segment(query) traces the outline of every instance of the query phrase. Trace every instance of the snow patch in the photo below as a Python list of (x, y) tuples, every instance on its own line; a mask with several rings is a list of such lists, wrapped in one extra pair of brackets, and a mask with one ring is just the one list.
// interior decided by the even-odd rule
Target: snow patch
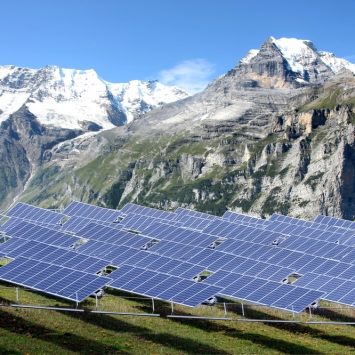
[(249, 64), (252, 58), (256, 57), (257, 55), (260, 51), (261, 50), (254, 49), (250, 49), (252, 50), (248, 51), (247, 55), (243, 58), (240, 60), (240, 64)]
[(276, 39), (271, 37), (272, 41), (278, 48), (281, 52), (283, 56), (287, 61), (292, 71), (299, 73), (303, 75), (304, 69), (307, 65), (308, 66), (317, 59), (317, 53), (311, 41), (307, 40), (303, 40), (294, 38), (284, 38)]
[(352, 63), (342, 58), (337, 57), (332, 53), (324, 51), (320, 51), (319, 54), (320, 56), (322, 61), (329, 67), (330, 67), (335, 74), (339, 72), (344, 69), (345, 69), (349, 70), (355, 74), (355, 64)]
[(143, 81), (133, 80), (127, 83), (121, 83), (115, 84), (111, 83), (107, 83), (110, 90), (116, 99), (121, 103), (127, 118), (128, 123), (132, 121), (137, 113), (145, 113), (152, 108), (161, 106), (164, 104), (174, 102), (178, 100), (183, 99), (189, 96), (186, 92), (174, 86), (163, 85), (157, 81)]
[(2, 92), (0, 88), (0, 122), (7, 120), (11, 114), (15, 112), (20, 109), (22, 105), (26, 102), (30, 95), (29, 93), (23, 92), (17, 92), (2, 90)]

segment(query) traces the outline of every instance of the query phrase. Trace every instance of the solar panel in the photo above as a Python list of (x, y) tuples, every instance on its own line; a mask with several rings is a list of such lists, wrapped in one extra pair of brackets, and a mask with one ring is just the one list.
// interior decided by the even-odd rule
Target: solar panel
[(73, 201), (64, 209), (63, 214), (70, 216), (76, 216), (88, 218), (93, 220), (97, 220), (105, 222), (110, 222), (112, 223), (116, 221), (120, 218), (124, 216), (120, 211), (91, 205), (77, 201)]
[(127, 203), (121, 210), (121, 213), (126, 214), (131, 214), (131, 213), (139, 215), (152, 217), (161, 219), (165, 219), (168, 220), (173, 219), (173, 213), (171, 212), (164, 211), (151, 208), (131, 203)]
[(60, 213), (48, 210), (19, 202), (13, 207), (6, 211), (6, 216), (13, 217), (33, 221), (37, 221), (43, 224), (59, 224), (65, 215)]
[(242, 224), (251, 225), (255, 225), (261, 228), (265, 226), (269, 223), (267, 220), (255, 217), (230, 211), (226, 211), (223, 216), (222, 218), (232, 222), (238, 222)]
[(95, 223), (92, 219), (79, 216), (72, 216), (66, 221), (62, 224), (61, 230), (65, 232), (77, 233), (79, 231), (90, 224), (94, 223), (96, 224), (107, 225), (105, 226), (110, 227), (116, 229), (120, 229), (123, 227), (118, 224), (118, 223), (99, 221), (101, 220), (95, 220)]
[(17, 219), (16, 222), (11, 224), (11, 226), (6, 227), (6, 235), (13, 237), (36, 241), (41, 242), (52, 245), (63, 247), (69, 247), (73, 245), (80, 240), (78, 238), (70, 235), (42, 226), (37, 225), (23, 220)]
[(146, 296), (158, 298), (165, 301), (170, 301), (192, 307), (194, 307), (217, 294), (220, 288), (213, 286), (202, 284), (198, 284), (192, 281), (184, 280), (178, 277), (164, 274), (135, 267), (126, 267), (119, 269), (110, 275), (115, 279), (111, 282), (110, 287), (134, 293), (137, 292)]
[(109, 278), (85, 273), (81, 271), (77, 271), (64, 267), (51, 265), (46, 263), (28, 259), (22, 257), (18, 257), (13, 261), (6, 265), (0, 268), (0, 280), (19, 285), (48, 294), (67, 299), (72, 301), (81, 302), (95, 292), (102, 288), (111, 281)]

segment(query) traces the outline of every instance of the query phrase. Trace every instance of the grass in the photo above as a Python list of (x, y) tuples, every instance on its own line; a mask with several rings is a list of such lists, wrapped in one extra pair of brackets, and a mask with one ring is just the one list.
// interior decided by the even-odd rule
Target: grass
[[(171, 319), (165, 317), (153, 318), (85, 314), (72, 314), (53, 311), (19, 309), (0, 307), (0, 354), (79, 354), (226, 354), (276, 354), (280, 353), (307, 354), (331, 353), (336, 354), (349, 354), (354, 350), (355, 332), (353, 327), (322, 325), (246, 323), (234, 321), (222, 321)], [(134, 299), (126, 299), (119, 293), (106, 295), (100, 302), (100, 307), (117, 311), (144, 312), (151, 312), (150, 302)], [(26, 291), (20, 290), (20, 299), (21, 303), (66, 306), (65, 302)], [(291, 318), (290, 314), (251, 307), (246, 309), (246, 315), (252, 318)], [(223, 310), (204, 306), (197, 309), (177, 307), (176, 312), (184, 314), (223, 316)], [(0, 296), (3, 303), (14, 302), (15, 295), (14, 288), (1, 286)], [(157, 312), (166, 315), (170, 313), (169, 304), (156, 302)], [(234, 308), (228, 307), (228, 316), (240, 318), (240, 306), (235, 304)], [(93, 308), (93, 300), (87, 300), (83, 306)], [(302, 314), (300, 319), (308, 319), (308, 314)], [(331, 316), (325, 313), (324, 319)]]

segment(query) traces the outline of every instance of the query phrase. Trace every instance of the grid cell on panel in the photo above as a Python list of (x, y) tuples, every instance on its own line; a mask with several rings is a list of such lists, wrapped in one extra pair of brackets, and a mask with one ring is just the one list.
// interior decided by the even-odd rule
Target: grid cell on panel
[(298, 299), (294, 302), (293, 302), (289, 308), (289, 309), (294, 311), (294, 312), (298, 313), (302, 311), (323, 296), (323, 293), (316, 291), (310, 290), (304, 294)]
[(82, 275), (82, 273), (77, 271), (72, 271), (64, 270), (66, 271), (66, 275), (56, 282), (53, 283), (44, 290), (47, 292), (52, 293), (59, 294), (61, 290), (78, 280)]
[(338, 302), (343, 298), (350, 292), (355, 289), (355, 282), (350, 281), (346, 281), (346, 282), (337, 288), (330, 292), (325, 296), (325, 299), (328, 300), (336, 302)]
[(337, 276), (337, 277), (347, 279), (345, 280), (350, 280), (354, 277), (355, 273), (355, 265), (349, 265), (349, 268), (348, 268)]
[[(191, 297), (183, 301), (183, 304), (189, 306), (194, 307), (202, 303), (207, 300), (211, 297), (218, 294), (219, 290), (221, 290), (217, 287), (213, 286), (209, 286), (198, 292), (194, 293)], [(193, 289), (191, 289), (191, 291), (196, 291)]]
[(225, 265), (226, 265), (230, 262), (235, 258), (236, 258), (235, 256), (228, 254), (223, 254), (223, 256), (222, 256), (210, 264), (208, 266), (208, 270), (212, 271), (216, 271), (222, 269), (224, 269)]
[(313, 272), (315, 269), (320, 268), (322, 267), (322, 263), (323, 265), (326, 261), (326, 259), (319, 257), (315, 257), (314, 259), (307, 263), (302, 267), (298, 269), (298, 272), (302, 274), (305, 273), (309, 272)]
[(352, 248), (354, 249), (348, 252), (350, 253), (348, 253), (341, 258), (341, 261), (346, 263), (350, 263), (354, 264), (355, 262), (355, 248)]
[(248, 296), (261, 287), (268, 283), (268, 281), (260, 279), (254, 279), (243, 287), (241, 288), (233, 294), (233, 297), (240, 299), (243, 299), (248, 300)]
[(326, 260), (326, 261), (319, 266), (320, 267), (315, 268), (313, 272), (316, 274), (324, 274), (330, 270), (335, 267), (339, 264), (339, 262), (334, 260)]
[(50, 265), (44, 269), (36, 274), (27, 279), (26, 282), (29, 287), (38, 283), (42, 280), (46, 278), (58, 270), (58, 266), (54, 265)]
[(145, 270), (144, 269), (136, 268), (132, 268), (131, 270), (124, 273), (120, 275), (116, 273), (115, 275), (112, 275), (113, 273), (109, 276), (114, 280), (110, 283), (110, 287), (115, 288), (121, 289), (123, 285), (127, 283), (131, 280), (137, 277), (145, 272)]
[(52, 285), (56, 283), (62, 279), (70, 273), (72, 271), (68, 271), (68, 269), (66, 269), (58, 267), (58, 270), (52, 274), (48, 275), (49, 276), (45, 278), (40, 281), (34, 285), (35, 288), (41, 290), (45, 290)]
[(157, 274), (156, 272), (148, 270), (146, 270), (137, 276), (131, 279), (126, 283), (121, 286), (121, 288), (127, 291), (133, 292), (134, 289), (143, 283), (147, 281)]
[(172, 298), (171, 296), (171, 301), (178, 303), (183, 303), (184, 300), (189, 299), (189, 298), (205, 289), (205, 288), (209, 286), (201, 283), (191, 283), (190, 286), (184, 289), (180, 292), (176, 293)]
[(289, 268), (286, 268), (280, 267), (279, 270), (278, 270), (269, 277), (268, 279), (272, 281), (280, 282), (284, 280), (287, 276), (291, 275), (293, 270)]
[(351, 265), (346, 263), (340, 262), (331, 269), (325, 272), (325, 274), (329, 276), (336, 277), (346, 271)]
[(150, 290), (153, 286), (158, 285), (162, 282), (168, 278), (168, 276), (164, 274), (156, 273), (155, 276), (154, 276), (148, 280), (147, 280), (139, 285), (133, 290), (135, 293), (147, 295), (149, 296), (149, 288)]
[(178, 282), (158, 295), (158, 298), (165, 300), (170, 300), (174, 298), (174, 296), (181, 292), (189, 287), (195, 283), (193, 281), (185, 280), (180, 280)]
[(23, 284), (24, 284), (26, 280), (30, 278), (32, 276), (42, 271), (44, 266), (42, 264), (37, 263), (32, 266), (34, 267), (29, 268), (24, 272), (20, 274), (18, 274), (11, 278), (14, 283)]
[(237, 265), (231, 270), (230, 271), (237, 273), (243, 274), (248, 270), (255, 265), (255, 261), (250, 259), (246, 259), (245, 261)]
[[(169, 273), (174, 269), (180, 266), (181, 265), (181, 261), (175, 259), (171, 259), (166, 263), (164, 264), (159, 268), (155, 271), (166, 273)], [(178, 276), (180, 275), (175, 275)]]
[(254, 276), (255, 276), (260, 273), (261, 270), (264, 270), (270, 265), (267, 263), (256, 261), (252, 267), (244, 272), (245, 275)]
[(282, 284), (273, 291), (268, 294), (259, 300), (257, 301), (263, 304), (270, 305), (272, 304), (293, 290), (294, 287), (289, 285), (286, 285)]
[(280, 284), (276, 282), (270, 281), (269, 280), (266, 284), (257, 289), (253, 292), (248, 295), (248, 300), (251, 302), (257, 303), (261, 303), (260, 300), (262, 299), (270, 293), (280, 286)]
[[(303, 255), (301, 252), (297, 252), (289, 251), (287, 256), (279, 262), (279, 265), (284, 267), (288, 267), (295, 262)], [(270, 260), (269, 261), (270, 263)]]
[(352, 290), (339, 300), (339, 303), (350, 305), (354, 305), (355, 301), (355, 288), (352, 289)]
[(244, 262), (249, 259), (243, 257), (237, 256), (232, 256), (231, 260), (228, 262), (223, 266), (223, 270), (232, 272), (232, 271), (240, 265), (244, 263)]
[(287, 309), (293, 311), (292, 304), (299, 299), (306, 293), (309, 291), (305, 289), (300, 287), (293, 287), (291, 290), (284, 295), (280, 295), (280, 296), (276, 301), (271, 304), (272, 307), (275, 307), (283, 309)]
[(308, 283), (305, 287), (309, 289), (318, 290), (320, 290), (323, 286), (325, 284), (331, 280), (332, 278), (329, 276), (323, 275), (319, 275), (316, 277)]
[(248, 276), (244, 276), (243, 274), (243, 276), (237, 279), (237, 280), (230, 284), (221, 291), (221, 293), (227, 296), (231, 296), (239, 290), (245, 286), (249, 283), (253, 281), (255, 278)]
[(160, 294), (169, 288), (181, 281), (181, 279), (177, 277), (173, 276), (168, 276), (166, 279), (158, 284), (154, 285), (150, 285), (152, 286), (146, 292), (153, 297), (158, 297), (159, 293)]

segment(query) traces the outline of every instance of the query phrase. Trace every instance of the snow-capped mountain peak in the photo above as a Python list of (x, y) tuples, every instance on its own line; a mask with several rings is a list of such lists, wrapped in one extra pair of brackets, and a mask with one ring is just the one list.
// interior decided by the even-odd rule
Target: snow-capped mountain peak
[(349, 70), (355, 74), (355, 64), (351, 63), (345, 59), (336, 57), (335, 54), (328, 52), (324, 51), (320, 51), (319, 54), (320, 56), (322, 61), (332, 69), (334, 73), (337, 73), (344, 69), (345, 69)]
[(298, 73), (303, 74), (304, 69), (310, 65), (317, 60), (318, 55), (316, 49), (311, 41), (293, 38), (285, 38), (275, 39), (274, 37), (270, 37), (272, 41), (280, 51), (285, 59), (286, 59), (292, 71)]
[(147, 82), (136, 80), (126, 83), (110, 83), (101, 79), (93, 69), (81, 70), (61, 68), (57, 66), (48, 66), (38, 69), (21, 68), (13, 66), (1, 66), (0, 71), (0, 122), (5, 120), (22, 106), (26, 105), (29, 111), (35, 115), (40, 124), (70, 129), (87, 129), (87, 123), (93, 123), (96, 129), (107, 129), (130, 122), (135, 118), (158, 106), (185, 98), (189, 95), (182, 90), (155, 82)]
[(310, 40), (305, 40), (293, 38), (285, 38), (275, 39), (274, 37), (270, 37), (271, 40), (280, 51), (282, 55), (287, 61), (292, 71), (302, 74), (307, 67), (316, 64), (319, 59), (332, 70), (334, 75), (344, 69), (350, 70), (355, 74), (355, 65), (342, 58), (337, 57), (332, 53), (324, 51), (318, 51), (314, 45)]
[(133, 80), (126, 83), (121, 83), (115, 84), (111, 83), (107, 83), (110, 90), (121, 104), (127, 117), (127, 123), (131, 122), (134, 118), (147, 112), (153, 108), (162, 106), (164, 104), (173, 102), (190, 96), (184, 91), (174, 86), (166, 86), (157, 81), (145, 81)]

